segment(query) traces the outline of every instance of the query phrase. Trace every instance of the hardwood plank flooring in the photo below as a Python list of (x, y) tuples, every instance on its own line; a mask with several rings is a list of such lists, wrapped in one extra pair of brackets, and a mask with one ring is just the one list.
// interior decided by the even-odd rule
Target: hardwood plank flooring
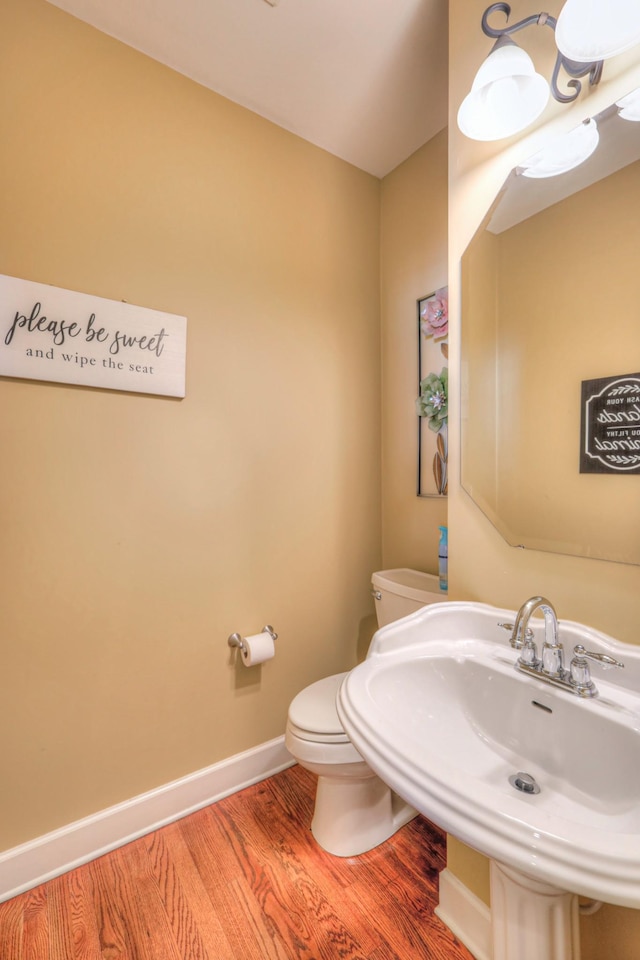
[(420, 816), (379, 847), (357, 858), (334, 858), (317, 847), (309, 830), (316, 779), (300, 767), (296, 766), (0, 905), (0, 960), (474, 960), (432, 911), (437, 903), (437, 877), (445, 862), (444, 835)]

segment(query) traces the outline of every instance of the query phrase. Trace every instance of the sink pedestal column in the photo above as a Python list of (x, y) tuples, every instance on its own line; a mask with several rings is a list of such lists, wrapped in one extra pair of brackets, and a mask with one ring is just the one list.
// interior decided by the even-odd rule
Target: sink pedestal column
[(578, 896), (532, 879), (516, 870), (491, 860), (490, 866), (493, 960), (580, 960)]

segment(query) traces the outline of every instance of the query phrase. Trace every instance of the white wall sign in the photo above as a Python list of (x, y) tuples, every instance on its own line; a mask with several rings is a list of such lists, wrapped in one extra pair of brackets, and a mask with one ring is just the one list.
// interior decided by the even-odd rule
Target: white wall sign
[(178, 397), (185, 397), (186, 318), (149, 309), (7, 276), (0, 275), (0, 375)]

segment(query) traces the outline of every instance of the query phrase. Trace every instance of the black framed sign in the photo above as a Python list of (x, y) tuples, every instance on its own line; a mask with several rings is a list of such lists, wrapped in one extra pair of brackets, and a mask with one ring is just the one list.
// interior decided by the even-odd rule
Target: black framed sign
[(640, 373), (582, 381), (580, 472), (606, 474), (640, 474)]

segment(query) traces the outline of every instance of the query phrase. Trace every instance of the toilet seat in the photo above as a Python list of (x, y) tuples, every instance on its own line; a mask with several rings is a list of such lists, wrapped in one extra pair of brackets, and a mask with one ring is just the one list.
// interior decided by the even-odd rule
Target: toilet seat
[(291, 702), (288, 715), (288, 727), (291, 733), (302, 740), (318, 743), (349, 744), (350, 740), (341, 723), (336, 709), (336, 698), (340, 685), (348, 673), (344, 672), (321, 679), (302, 690)]

